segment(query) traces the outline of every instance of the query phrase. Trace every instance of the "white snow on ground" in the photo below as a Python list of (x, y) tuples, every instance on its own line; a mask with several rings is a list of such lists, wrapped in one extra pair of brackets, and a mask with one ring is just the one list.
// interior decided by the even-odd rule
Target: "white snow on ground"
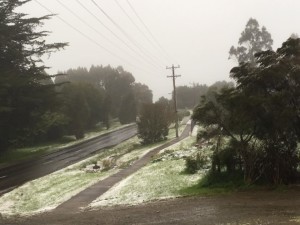
[(192, 132), (192, 136), (195, 137), (196, 137), (198, 132), (199, 126), (197, 125), (195, 125)]
[[(69, 199), (91, 185), (119, 171), (119, 167), (126, 166), (139, 158), (162, 143), (159, 143), (152, 146), (141, 146), (140, 141), (136, 136), (112, 148), (102, 152), (97, 155), (70, 166), (66, 168), (43, 177), (29, 182), (0, 197), (0, 216), (6, 216), (19, 214), (22, 215), (30, 215), (50, 210), (57, 207), (60, 204)], [(112, 156), (117, 158), (117, 167), (113, 167), (109, 171), (105, 172), (87, 173), (83, 170), (85, 166)], [(173, 137), (175, 132), (172, 130), (170, 136)]]
[(152, 163), (120, 182), (103, 195), (91, 203), (90, 207), (94, 208), (95, 207), (107, 206), (123, 204), (129, 204), (129, 205), (142, 203), (148, 201), (175, 197), (180, 196), (180, 191), (182, 189), (196, 184), (201, 176), (200, 174), (189, 175), (181, 173), (185, 169), (185, 164), (184, 160), (170, 160), (166, 161), (162, 161), (157, 163)]
[(190, 146), (194, 143), (194, 138), (190, 137), (181, 142), (176, 144), (161, 151), (153, 161), (135, 173), (114, 186), (108, 191), (90, 204), (89, 208), (96, 208), (106, 206), (125, 204), (131, 205), (154, 200), (177, 197), (181, 195), (180, 191), (184, 189), (192, 186), (198, 183), (199, 179), (204, 175), (204, 170), (196, 174), (191, 175), (183, 173), (185, 166), (185, 160), (181, 158), (187, 156), (197, 153), (197, 149)]
[(88, 174), (80, 170), (69, 170), (70, 168), (61, 170), (44, 177), (31, 181), (12, 191), (3, 195), (0, 199), (0, 209), (1, 215), (7, 216), (16, 214), (29, 215), (47, 211), (55, 208), (63, 202), (69, 199), (89, 186), (107, 177), (117, 171), (111, 171), (104, 173), (92, 174)]
[[(0, 197), (0, 216), (18, 215), (30, 215), (50, 210), (62, 203), (91, 185), (119, 171), (119, 167), (115, 167), (106, 172), (88, 173), (84, 172), (83, 168), (93, 162), (96, 162), (111, 156), (117, 157), (117, 165), (128, 165), (153, 149), (163, 143), (158, 143), (152, 146), (141, 147), (139, 144), (140, 140), (135, 137), (115, 147), (59, 171), (35, 180), (29, 182)], [(179, 195), (178, 191), (188, 185), (196, 183), (200, 175), (182, 175), (181, 173), (184, 168), (184, 160), (180, 159), (174, 160), (174, 157), (166, 154), (168, 160), (150, 164), (133, 175), (124, 180), (118, 188), (120, 193), (116, 200), (116, 204), (123, 202), (131, 204), (131, 201), (125, 199), (131, 199), (138, 203), (143, 201), (161, 198), (166, 198)], [(168, 148), (171, 152), (178, 150), (185, 151), (193, 142), (190, 137), (183, 142)], [(169, 136), (170, 139), (175, 136), (175, 131), (171, 128)], [(113, 199), (115, 195), (114, 188), (107, 193), (112, 193), (112, 196), (106, 198)], [(108, 200), (102, 199), (105, 204), (115, 204)], [(131, 184), (138, 185), (131, 190)], [(162, 157), (159, 153), (158, 157)]]

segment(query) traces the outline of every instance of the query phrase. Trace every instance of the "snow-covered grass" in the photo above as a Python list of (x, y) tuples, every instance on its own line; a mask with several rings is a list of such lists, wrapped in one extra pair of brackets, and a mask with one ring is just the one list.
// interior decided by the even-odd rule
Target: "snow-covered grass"
[(290, 220), (291, 222), (295, 222), (300, 224), (300, 217), (296, 217)]
[[(27, 183), (4, 195), (0, 199), (0, 215), (6, 216), (19, 214), (20, 215), (29, 215), (50, 210), (56, 207), (60, 204), (69, 199), (91, 185), (119, 171), (119, 169), (129, 166), (134, 161), (140, 158), (155, 147), (168, 141), (168, 140), (158, 143), (152, 145), (142, 146), (139, 139), (134, 137), (112, 148), (106, 150), (98, 154), (66, 168), (51, 174)], [(109, 157), (114, 157), (116, 160), (116, 165), (105, 172), (87, 173), (84, 169), (86, 166), (105, 159)], [(174, 129), (170, 129), (169, 140), (176, 136)]]
[(85, 173), (84, 171), (76, 170), (67, 170), (69, 169), (59, 171), (45, 177), (31, 181), (20, 187), (6, 194), (0, 198), (0, 211), (2, 215), (6, 216), (20, 214), (24, 215), (29, 214), (33, 214), (44, 211), (50, 210), (62, 203), (94, 183), (107, 177), (115, 171), (110, 171), (102, 173)]
[[(153, 159), (153, 161), (132, 175), (122, 181), (113, 187), (107, 192), (91, 203), (89, 207), (94, 208), (106, 206), (125, 204), (138, 204), (144, 202), (161, 199), (177, 197), (183, 195), (182, 190), (197, 184), (200, 178), (205, 174), (204, 170), (194, 174), (188, 174), (184, 173), (185, 167), (185, 162), (184, 158), (195, 154), (198, 150), (192, 146), (194, 142), (194, 137), (190, 137), (176, 144), (165, 149)], [(210, 151), (209, 147), (206, 151)]]
[[(119, 171), (119, 167), (115, 167), (105, 172), (88, 173), (84, 171), (85, 166), (97, 161), (102, 160), (109, 156), (122, 155), (128, 152), (134, 153), (136, 148), (140, 146), (138, 138), (134, 137), (113, 148), (104, 151), (99, 154), (89, 158), (46, 176), (29, 182), (0, 197), (0, 214), (9, 216), (18, 214), (22, 215), (33, 214), (44, 211), (50, 210), (56, 207), (60, 204), (69, 199), (91, 185)], [(140, 148), (138, 152), (142, 152), (144, 148)], [(126, 163), (125, 158), (122, 163)]]
[(168, 198), (180, 196), (180, 190), (187, 186), (191, 186), (197, 183), (199, 178), (199, 174), (189, 175), (182, 173), (185, 166), (185, 161), (181, 159), (179, 160), (168, 160), (150, 164), (127, 178), (94, 201), (90, 206), (94, 207), (123, 204), (136, 204), (152, 200)]

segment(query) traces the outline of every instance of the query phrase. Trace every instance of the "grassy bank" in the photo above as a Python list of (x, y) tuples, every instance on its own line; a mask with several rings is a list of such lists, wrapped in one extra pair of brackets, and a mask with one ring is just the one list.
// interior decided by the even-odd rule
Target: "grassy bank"
[[(192, 146), (194, 142), (194, 137), (190, 137), (177, 144), (165, 149), (159, 154), (147, 165), (112, 188), (93, 202), (90, 207), (95, 208), (109, 205), (132, 204), (138, 204), (144, 202), (160, 199), (171, 198), (189, 194), (188, 192), (183, 192), (183, 190), (198, 184), (200, 178), (206, 174), (206, 170), (202, 170), (195, 174), (189, 174), (185, 173), (185, 158), (194, 154), (198, 151), (196, 148)], [(204, 151), (210, 152), (210, 147), (203, 150)]]

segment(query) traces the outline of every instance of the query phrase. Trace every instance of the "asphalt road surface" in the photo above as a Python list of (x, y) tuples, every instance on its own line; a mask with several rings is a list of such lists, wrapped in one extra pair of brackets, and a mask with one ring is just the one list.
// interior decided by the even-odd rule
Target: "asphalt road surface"
[(48, 154), (36, 159), (28, 161), (8, 167), (0, 169), (0, 195), (10, 191), (15, 188), (29, 181), (46, 175), (66, 167), (80, 161), (108, 148), (118, 144), (132, 137), (137, 134), (137, 129), (136, 125), (132, 125), (127, 127), (105, 134), (91, 140)]

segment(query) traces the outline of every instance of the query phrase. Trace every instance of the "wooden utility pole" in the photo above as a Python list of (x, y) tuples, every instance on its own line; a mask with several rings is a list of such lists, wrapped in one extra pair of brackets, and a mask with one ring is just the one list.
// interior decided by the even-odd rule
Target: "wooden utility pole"
[(175, 122), (176, 138), (178, 138), (179, 137), (178, 132), (178, 117), (177, 106), (177, 102), (176, 89), (175, 80), (176, 78), (182, 76), (180, 75), (175, 75), (175, 69), (180, 68), (179, 64), (176, 68), (173, 64), (172, 67), (166, 67), (166, 69), (172, 69), (172, 75), (170, 76), (166, 76), (169, 78), (173, 78), (173, 97), (175, 113)]

